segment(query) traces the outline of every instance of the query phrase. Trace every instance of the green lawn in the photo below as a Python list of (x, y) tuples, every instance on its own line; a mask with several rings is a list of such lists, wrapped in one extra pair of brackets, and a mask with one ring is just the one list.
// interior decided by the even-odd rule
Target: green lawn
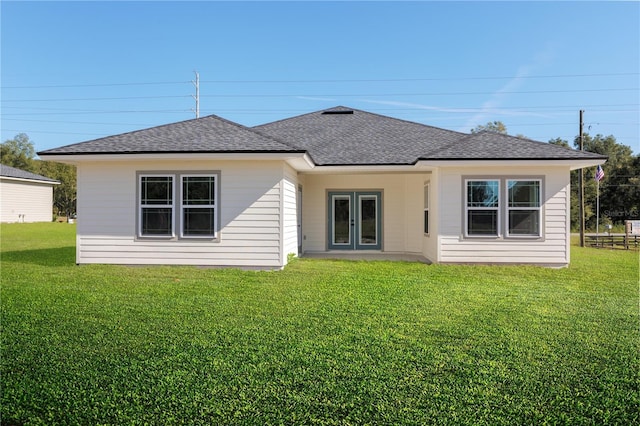
[(386, 262), (358, 262), (299, 259), (280, 272), (258, 272), (172, 267), (75, 266), (75, 225), (53, 223), (1, 225), (1, 406), (2, 424), (257, 424), (475, 424), (498, 425), (545, 424), (639, 424), (639, 252), (572, 248), (572, 266), (559, 270), (534, 267), (449, 266)]

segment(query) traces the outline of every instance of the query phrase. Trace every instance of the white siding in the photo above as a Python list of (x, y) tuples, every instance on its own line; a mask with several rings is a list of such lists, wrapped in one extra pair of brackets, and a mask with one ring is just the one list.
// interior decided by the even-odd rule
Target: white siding
[[(77, 263), (155, 264), (173, 264), (278, 268), (283, 266), (281, 244), (282, 229), (281, 206), (281, 192), (283, 185), (283, 163), (279, 161), (156, 161), (151, 162), (105, 162), (83, 163), (78, 168), (78, 210)], [(136, 172), (156, 172), (215, 171), (220, 172), (219, 196), (217, 202), (220, 222), (219, 241), (202, 241), (186, 239), (169, 241), (165, 240), (137, 239), (135, 222), (137, 205), (136, 194), (137, 181)]]
[(283, 244), (283, 264), (286, 264), (289, 253), (298, 254), (298, 237), (297, 214), (297, 172), (289, 166), (285, 164), (284, 169), (284, 177), (282, 181), (282, 195), (283, 205), (282, 209), (283, 215), (283, 234), (282, 238)]
[[(434, 262), (437, 260), (438, 254), (438, 241), (440, 210), (440, 193), (438, 183), (438, 172), (436, 169), (432, 174), (425, 182), (429, 181), (429, 194), (430, 198), (429, 209), (429, 235), (423, 235), (422, 242), (422, 253), (424, 257)], [(424, 226), (422, 221), (420, 225), (423, 231)]]
[(53, 185), (41, 183), (6, 179), (0, 179), (0, 222), (50, 222), (53, 218)]
[(327, 190), (377, 190), (382, 191), (382, 224), (383, 228), (382, 251), (390, 253), (422, 254), (422, 198), (424, 180), (428, 179), (429, 174), (404, 174), (390, 173), (382, 174), (304, 175), (303, 215), (303, 229), (304, 251), (311, 252), (322, 252), (327, 250)]
[[(438, 262), (465, 263), (527, 263), (562, 266), (569, 263), (569, 169), (562, 167), (532, 168), (504, 168), (488, 168), (460, 169), (444, 168), (440, 170), (439, 197), (439, 207), (441, 214), (438, 226), (440, 230)], [(540, 177), (543, 179), (542, 214), (543, 235), (541, 239), (514, 239), (504, 238), (492, 239), (464, 238), (464, 176), (504, 178)]]

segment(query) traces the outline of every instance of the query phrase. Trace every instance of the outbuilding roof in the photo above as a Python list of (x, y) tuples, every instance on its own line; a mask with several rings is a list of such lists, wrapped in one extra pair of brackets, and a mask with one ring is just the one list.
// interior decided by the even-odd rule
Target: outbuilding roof
[(38, 181), (43, 182), (47, 182), (53, 184), (59, 184), (60, 182), (56, 180), (20, 169), (2, 164), (0, 164), (0, 176), (3, 177), (16, 179)]
[(308, 153), (316, 166), (341, 165), (411, 165), (423, 160), (605, 160), (605, 156), (518, 137), (489, 132), (466, 134), (341, 106), (301, 115), (249, 128), (214, 115), (102, 138), (43, 151), (41, 155), (121, 154), (144, 153)]

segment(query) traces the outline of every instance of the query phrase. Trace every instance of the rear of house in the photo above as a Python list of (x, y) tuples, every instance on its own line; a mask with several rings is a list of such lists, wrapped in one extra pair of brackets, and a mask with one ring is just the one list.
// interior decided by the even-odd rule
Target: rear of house
[(78, 169), (78, 206), (77, 263), (178, 264), (278, 269), (285, 265), (290, 254), (342, 256), (362, 253), (370, 257), (404, 255), (440, 263), (528, 263), (564, 267), (569, 261), (569, 171), (605, 162), (604, 157), (529, 140), (490, 133), (464, 134), (343, 107), (338, 107), (249, 128), (211, 116), (58, 148), (40, 153), (43, 158), (75, 164)]
[(0, 222), (50, 222), (53, 218), (53, 187), (60, 182), (50, 178), (5, 165), (0, 165)]

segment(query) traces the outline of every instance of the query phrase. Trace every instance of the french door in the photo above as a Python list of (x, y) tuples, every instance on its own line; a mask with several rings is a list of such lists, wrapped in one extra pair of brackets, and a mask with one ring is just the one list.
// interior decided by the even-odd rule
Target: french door
[(328, 193), (328, 248), (334, 250), (381, 250), (381, 240), (382, 221), (381, 208), (381, 191), (333, 191)]

